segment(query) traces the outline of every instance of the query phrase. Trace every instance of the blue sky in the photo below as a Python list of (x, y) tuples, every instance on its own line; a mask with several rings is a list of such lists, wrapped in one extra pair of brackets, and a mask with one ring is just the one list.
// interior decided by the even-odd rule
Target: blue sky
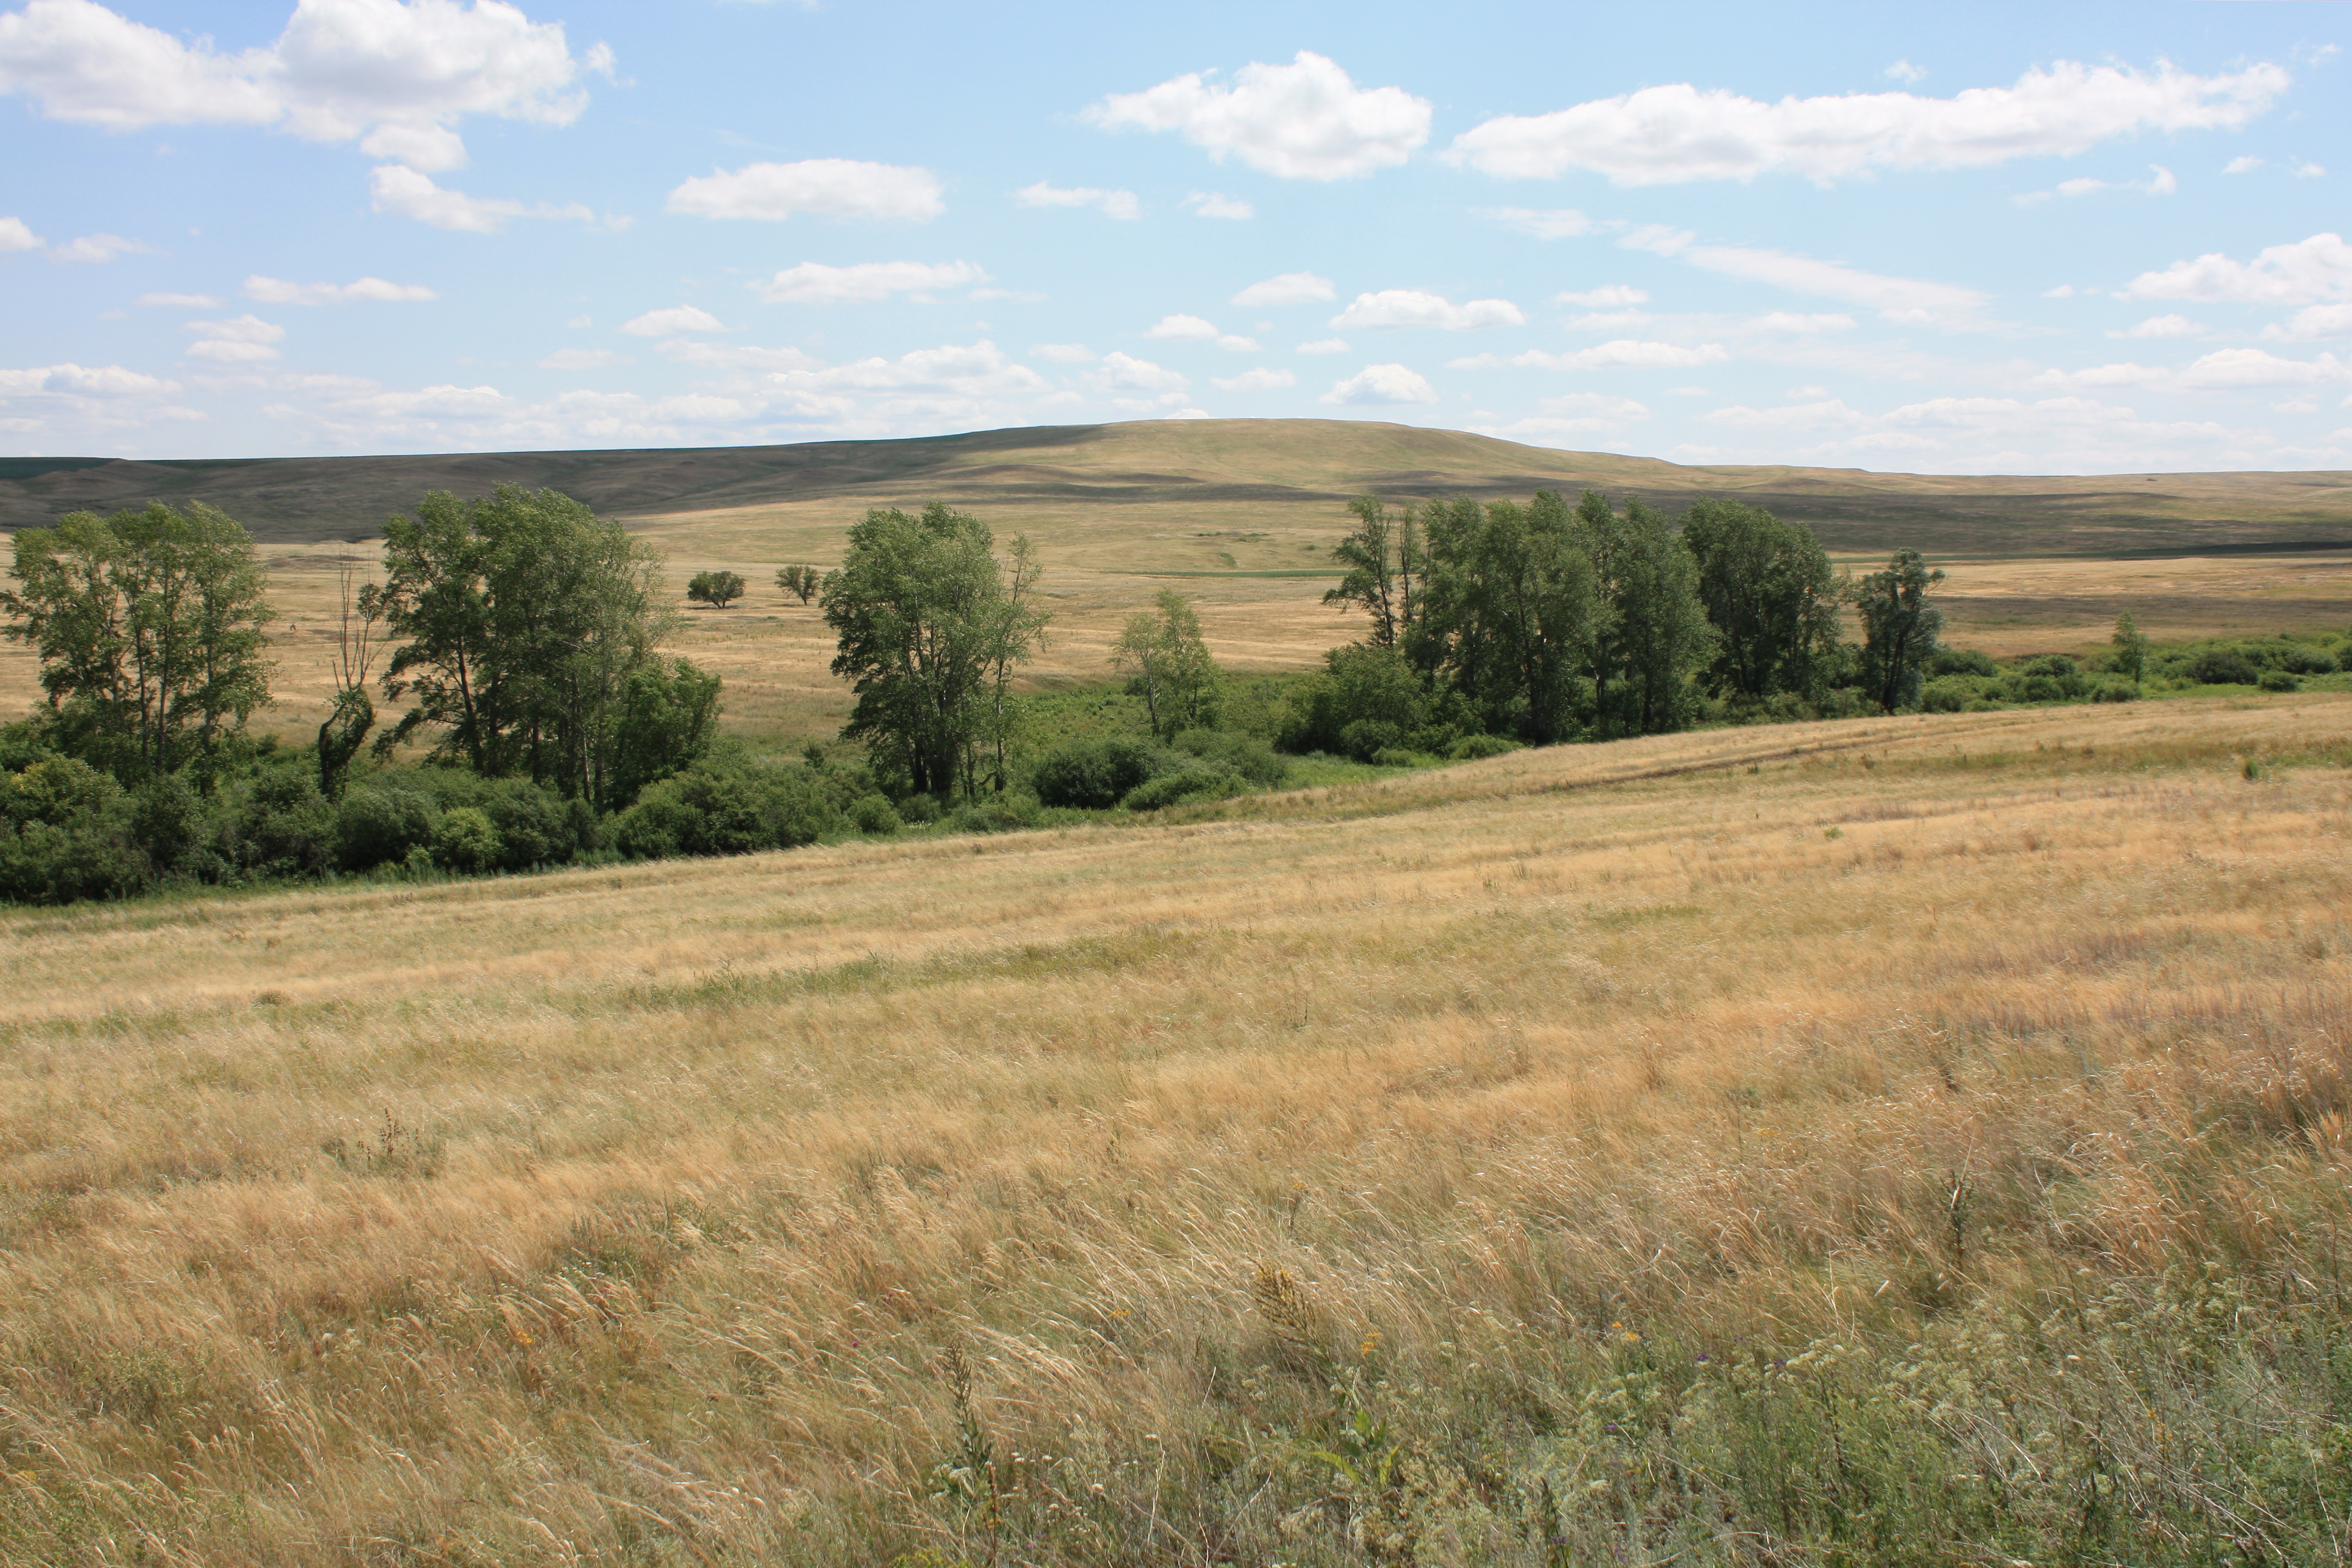
[(2341, 0), (2232, 0), (2105, 5), (1068, 5), (378, 0), (254, 4), (0, 0), (0, 454), (200, 457), (760, 443), (1198, 415), (1386, 419), (1690, 462), (1787, 462), (1936, 473), (2352, 468), (2352, 98)]

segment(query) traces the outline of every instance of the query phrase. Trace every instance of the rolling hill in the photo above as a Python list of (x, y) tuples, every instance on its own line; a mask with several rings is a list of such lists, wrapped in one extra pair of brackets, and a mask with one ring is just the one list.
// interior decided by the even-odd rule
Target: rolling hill
[(931, 437), (735, 447), (201, 460), (0, 459), (0, 531), (42, 523), (68, 510), (201, 500), (236, 516), (267, 542), (295, 544), (372, 537), (382, 519), (431, 489), (478, 494), (499, 481), (557, 487), (628, 521), (787, 508), (798, 517), (850, 520), (866, 507), (942, 499), (1014, 523), (1117, 513), (1128, 521), (1213, 519), (1222, 524), (1327, 520), (1348, 497), (1369, 490), (1399, 500), (1453, 495), (1523, 496), (1540, 487), (1633, 492), (1675, 510), (1704, 495), (1732, 495), (1811, 523), (1834, 552), (1864, 554), (1904, 543), (1948, 556), (2213, 554), (2284, 548), (2352, 548), (2352, 472), (2145, 473), (2075, 478), (1931, 476), (1789, 467), (1686, 467), (1652, 458), (1528, 447), (1473, 434), (1352, 420), (1204, 420), (1020, 428)]

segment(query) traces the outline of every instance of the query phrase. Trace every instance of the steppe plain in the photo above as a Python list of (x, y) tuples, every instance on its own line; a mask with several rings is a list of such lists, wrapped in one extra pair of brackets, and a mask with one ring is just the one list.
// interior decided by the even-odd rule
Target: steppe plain
[[(1003, 539), (1025, 531), (1041, 549), (1054, 630), (1029, 679), (1041, 689), (1100, 681), (1106, 648), (1126, 616), (1170, 585), (1196, 597), (1212, 647), (1229, 668), (1252, 673), (1302, 669), (1355, 632), (1347, 618), (1321, 605), (1330, 548), (1350, 526), (1343, 503), (1367, 490), (1397, 501), (1461, 494), (1525, 499), (1539, 487), (1634, 495), (1675, 510), (1702, 495), (1731, 495), (1810, 522), (1837, 558), (1865, 569), (1901, 545), (1921, 549), (1947, 571), (1952, 639), (1999, 655), (2096, 647), (2125, 607), (2158, 639), (2336, 627), (2352, 621), (2352, 473), (2169, 474), (2042, 479), (1917, 476), (1784, 468), (1692, 468), (1652, 459), (1528, 447), (1475, 435), (1361, 422), (1207, 420), (991, 432), (955, 437), (732, 449), (99, 465), (26, 474), (0, 462), (0, 530), (44, 521), (67, 510), (205, 499), (245, 521), (266, 544), (287, 638), (275, 723), (298, 735), (323, 710), (337, 569), (371, 564), (373, 530), (431, 488), (480, 495), (499, 480), (561, 487), (624, 521), (667, 553), (678, 605), (694, 571), (724, 566), (752, 584), (744, 603), (723, 612), (690, 610), (677, 647), (727, 678), (730, 722), (748, 733), (790, 739), (831, 734), (847, 711), (820, 616), (772, 586), (779, 564), (836, 562), (847, 527), (868, 508), (945, 500), (982, 516)], [(31, 661), (16, 645), (0, 645), (0, 712), (35, 696)]]
[[(1719, 731), (1545, 752), (1058, 831), (888, 841), (441, 885), (362, 884), (0, 916), (0, 1561), (52, 1563), (1445, 1563), (1676, 1560), (1696, 1529), (1690, 1562), (1990, 1561), (1926, 1540), (1835, 1552), (1652, 1504), (1689, 1480), (1607, 1425), (1601, 1472), (1568, 1468), (1595, 1396), (1759, 1347), (1886, 1367), (2062, 1306), (2155, 1300), (2179, 1279), (2228, 1283), (2246, 1322), (2343, 1321), (2352, 1019), (2352, 698), (2248, 696)], [(2271, 1482), (2214, 1460), (2242, 1427), (2341, 1468), (2284, 1353), (2233, 1376), (2227, 1402), (2113, 1376), (2092, 1344), (2032, 1340), (1982, 1352), (1980, 1383), (2054, 1438), (2000, 1428), (1920, 1484), (2032, 1483), (2089, 1428), (2158, 1554), (2197, 1528), (2287, 1541)], [(1318, 602), (1339, 512), (973, 500), (1045, 546), (1060, 619), (1039, 682), (1094, 681), (1107, 630), (1161, 584), (1198, 588), (1213, 647), (1240, 668), (1300, 668), (1349, 628)], [(2098, 645), (2117, 606), (2161, 635), (2340, 626), (2352, 616), (2337, 552), (2224, 549), (2330, 539), (2307, 520), (2258, 521), (2187, 557), (1948, 552), (1957, 639), (2004, 652)], [(866, 503), (969, 498), (929, 488), (631, 516), (687, 572), (725, 563), (759, 583), (746, 609), (693, 613), (682, 646), (725, 671), (747, 729), (814, 734), (838, 714), (815, 611), (774, 603), (772, 563), (814, 559)], [(290, 621), (323, 615), (341, 545), (273, 541)], [(1570, 1507), (1544, 1536), (1508, 1513), (1551, 1465)], [(1394, 1484), (1355, 1487), (1318, 1452), (1398, 1459)]]

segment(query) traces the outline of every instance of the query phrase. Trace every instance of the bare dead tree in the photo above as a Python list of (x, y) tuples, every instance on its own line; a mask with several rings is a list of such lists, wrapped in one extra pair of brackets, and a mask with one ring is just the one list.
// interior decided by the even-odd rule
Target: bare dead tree
[(320, 791), (332, 799), (340, 794), (350, 764), (373, 729), (376, 717), (368, 689), (384, 644), (381, 627), (384, 608), (379, 584), (359, 583), (356, 568), (347, 561), (339, 567), (340, 616), (331, 670), (335, 692), (330, 716), (320, 727), (318, 743)]

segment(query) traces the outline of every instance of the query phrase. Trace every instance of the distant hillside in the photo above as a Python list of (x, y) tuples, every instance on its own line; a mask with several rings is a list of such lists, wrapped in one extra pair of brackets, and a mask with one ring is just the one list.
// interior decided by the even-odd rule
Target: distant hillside
[(384, 518), (433, 489), (480, 494), (500, 480), (561, 489), (624, 521), (822, 502), (828, 512), (941, 499), (1013, 520), (1033, 514), (1071, 521), (1108, 509), (1181, 514), (1193, 506), (1281, 521), (1329, 515), (1347, 498), (1367, 490), (1400, 500), (1451, 495), (1523, 496), (1538, 488), (1633, 492), (1675, 510), (1704, 495), (1731, 495), (1813, 525), (1834, 552), (1861, 553), (1907, 543), (1942, 555), (2116, 555), (2231, 552), (2276, 547), (2352, 549), (2352, 472), (2132, 474), (2088, 478), (1942, 477), (1782, 467), (1685, 467), (1654, 459), (1528, 447), (1471, 434), (1347, 420), (1205, 420), (1022, 428), (934, 437), (713, 448), (208, 460), (0, 459), (0, 531), (43, 523), (68, 510), (203, 500), (237, 517), (266, 542), (292, 543), (371, 537)]

